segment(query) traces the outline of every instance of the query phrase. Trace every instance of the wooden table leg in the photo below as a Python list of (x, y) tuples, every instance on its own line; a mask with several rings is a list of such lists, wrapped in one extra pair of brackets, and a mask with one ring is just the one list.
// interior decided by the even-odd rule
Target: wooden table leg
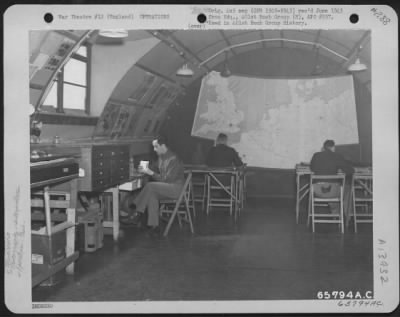
[(300, 177), (298, 173), (296, 176), (296, 224), (298, 224), (299, 220), (299, 190), (300, 186), (299, 181), (300, 181), (299, 179)]
[[(66, 230), (66, 258), (73, 255), (75, 252), (75, 226), (71, 227)], [(67, 221), (73, 223), (75, 223), (76, 208), (68, 208), (67, 211)], [(68, 274), (74, 274), (74, 262), (71, 262), (66, 268), (67, 275)]]
[(112, 206), (113, 210), (113, 237), (114, 241), (118, 241), (119, 235), (119, 191), (118, 187), (115, 187), (111, 189), (113, 200)]
[(52, 227), (51, 222), (50, 199), (49, 188), (49, 187), (50, 186), (46, 186), (43, 191), (44, 193), (44, 198), (45, 216), (46, 228), (47, 234), (51, 240)]
[[(76, 208), (77, 200), (78, 182), (77, 178), (70, 181), (70, 208), (67, 209), (67, 221), (76, 224)], [(74, 227), (68, 228), (66, 232), (66, 257), (73, 255), (75, 251), (75, 225)], [(74, 262), (71, 262), (66, 268), (67, 274), (74, 274)]]

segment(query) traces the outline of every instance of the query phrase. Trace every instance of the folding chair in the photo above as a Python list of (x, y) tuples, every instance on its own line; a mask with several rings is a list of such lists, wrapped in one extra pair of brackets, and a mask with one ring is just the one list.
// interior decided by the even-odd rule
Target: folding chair
[(242, 167), (238, 168), (238, 174), (236, 175), (237, 179), (236, 183), (237, 189), (237, 196), (239, 201), (238, 212), (240, 216), (240, 210), (244, 209), (244, 203), (246, 199), (247, 190), (246, 173), (246, 169), (245, 171), (246, 164)]
[(187, 194), (188, 198), (189, 210), (190, 208), (193, 212), (194, 217), (196, 217), (195, 198), (194, 188), (193, 179), (193, 175), (191, 171), (189, 170), (185, 170), (184, 172), (185, 176), (189, 174), (191, 174), (191, 178), (188, 185)]
[[(310, 181), (310, 190), (308, 216), (308, 226), (311, 217), (312, 227), (312, 232), (315, 233), (315, 223), (335, 223), (339, 224), (341, 233), (344, 233), (344, 209), (343, 205), (345, 174), (329, 175), (317, 175), (311, 174)], [(317, 186), (322, 186), (321, 183), (326, 184), (326, 186), (335, 186), (333, 185), (339, 186), (339, 194), (332, 197), (318, 197), (315, 192)], [(339, 203), (339, 212), (338, 214), (330, 212), (329, 203)], [(315, 213), (316, 207), (325, 207), (324, 209), (329, 211)]]
[(240, 212), (244, 209), (244, 202), (246, 199), (246, 173), (245, 166), (241, 167), (237, 167), (236, 169), (236, 173), (234, 174), (235, 180), (235, 194), (236, 198), (235, 213), (235, 221), (238, 216), (240, 216)]
[(232, 215), (237, 202), (236, 183), (235, 175), (231, 173), (222, 173), (224, 172), (217, 173), (211, 172), (213, 173), (207, 175), (207, 205), (206, 212), (208, 216), (210, 207), (216, 206), (223, 207), (229, 207), (230, 215)]
[(164, 231), (163, 236), (167, 236), (170, 228), (176, 216), (178, 219), (179, 227), (182, 228), (182, 222), (186, 222), (189, 223), (191, 232), (194, 233), (192, 218), (189, 205), (191, 184), (192, 173), (187, 173), (185, 181), (183, 187), (179, 196), (177, 199), (166, 199), (160, 200), (160, 218), (167, 221), (167, 225)]
[(194, 173), (192, 176), (192, 202), (193, 206), (196, 202), (201, 202), (202, 210), (204, 210), (204, 206), (206, 202), (207, 186), (207, 181), (206, 174), (204, 173)]
[(372, 175), (353, 175), (352, 182), (352, 195), (353, 211), (354, 229), (357, 234), (357, 223), (373, 223), (373, 212), (372, 208), (373, 200), (373, 190)]

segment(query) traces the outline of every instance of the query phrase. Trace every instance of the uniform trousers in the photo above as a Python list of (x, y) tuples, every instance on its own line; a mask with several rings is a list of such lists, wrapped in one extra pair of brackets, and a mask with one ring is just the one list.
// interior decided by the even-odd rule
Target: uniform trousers
[(159, 225), (159, 201), (162, 199), (177, 199), (182, 191), (183, 184), (175, 184), (160, 182), (148, 182), (144, 187), (137, 197), (134, 200), (135, 205), (138, 212), (144, 213), (147, 208), (148, 214), (148, 218), (147, 225), (154, 227)]

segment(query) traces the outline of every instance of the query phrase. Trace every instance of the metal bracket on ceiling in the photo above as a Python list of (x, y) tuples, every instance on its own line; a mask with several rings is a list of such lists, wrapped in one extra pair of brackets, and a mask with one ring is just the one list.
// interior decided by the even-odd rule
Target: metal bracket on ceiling
[[(236, 47), (241, 47), (255, 44), (265, 42), (281, 41), (284, 42), (300, 44), (309, 45), (315, 46), (315, 42), (304, 41), (288, 39), (289, 38), (273, 38), (271, 39), (263, 39), (246, 42), (245, 42), (238, 44), (232, 45), (221, 50), (216, 53), (205, 60), (199, 65), (202, 66), (210, 61), (222, 53), (223, 53), (227, 50), (229, 50)], [(334, 55), (348, 62), (348, 58), (327, 47), (322, 44), (319, 43), (320, 47), (324, 49)]]
[[(203, 62), (196, 54), (192, 52), (183, 44), (177, 39), (173, 36), (173, 33), (169, 33), (166, 35), (164, 35), (163, 31), (148, 31), (148, 32), (161, 41), (176, 52), (181, 58), (185, 60), (185, 62), (199, 67), (202, 66), (207, 72), (211, 70), (205, 65), (203, 67), (202, 62)], [(193, 56), (196, 61), (191, 60), (186, 56), (190, 55)]]

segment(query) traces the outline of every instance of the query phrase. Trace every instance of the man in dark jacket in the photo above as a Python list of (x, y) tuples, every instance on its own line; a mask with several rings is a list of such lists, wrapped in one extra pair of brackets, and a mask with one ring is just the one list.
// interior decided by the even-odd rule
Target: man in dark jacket
[(340, 170), (347, 175), (351, 175), (354, 171), (354, 169), (349, 162), (344, 159), (341, 155), (335, 152), (335, 144), (333, 140), (326, 140), (323, 145), (323, 151), (315, 153), (312, 158), (310, 167), (313, 172), (318, 175), (335, 175)]
[(206, 161), (206, 165), (213, 167), (235, 167), (242, 166), (243, 163), (235, 149), (231, 147), (227, 146), (227, 139), (228, 139), (226, 134), (220, 133), (216, 140), (216, 146), (212, 147), (207, 156)]
[(158, 167), (159, 173), (157, 173), (148, 168), (144, 169), (139, 166), (139, 171), (150, 176), (154, 181), (147, 183), (135, 199), (133, 209), (135, 209), (125, 222), (134, 224), (138, 224), (146, 208), (148, 213), (148, 219), (147, 224), (153, 231), (159, 226), (159, 200), (167, 198), (177, 199), (182, 190), (184, 182), (184, 169), (183, 164), (179, 158), (169, 149), (166, 138), (160, 136), (153, 140), (153, 147), (158, 156)]
[[(323, 145), (323, 150), (314, 154), (311, 160), (310, 169), (317, 175), (335, 175), (340, 171), (346, 174), (347, 180), (354, 173), (354, 169), (349, 162), (345, 160), (343, 156), (335, 152), (335, 144), (333, 140), (326, 140)], [(329, 183), (320, 181), (322, 182), (314, 184), (314, 192), (316, 196), (327, 198), (338, 197), (340, 194), (340, 186), (336, 183)], [(350, 193), (351, 189), (348, 181), (347, 181), (344, 190), (344, 212), (346, 217), (348, 217), (350, 206)], [(339, 213), (339, 205), (331, 202), (330, 206), (332, 213)]]

